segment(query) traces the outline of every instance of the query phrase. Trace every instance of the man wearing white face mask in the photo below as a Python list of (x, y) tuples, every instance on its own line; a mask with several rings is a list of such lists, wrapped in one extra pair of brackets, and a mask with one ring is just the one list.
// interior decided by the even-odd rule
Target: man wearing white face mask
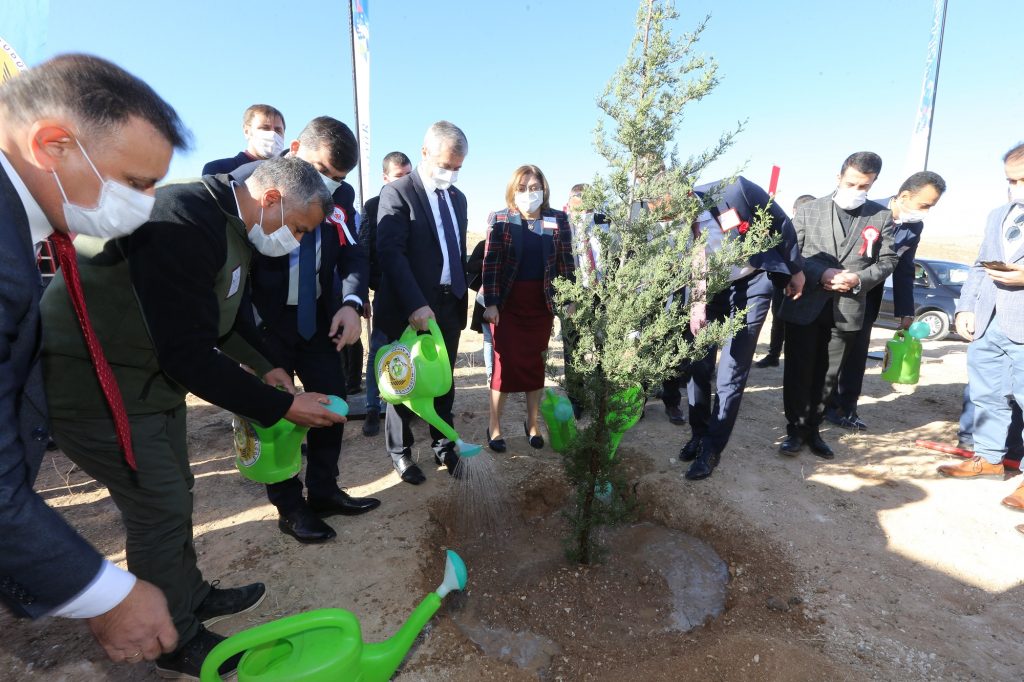
[[(163, 589), (178, 634), (179, 648), (156, 661), (161, 674), (197, 677), (204, 657), (222, 638), (205, 629), (204, 625), (256, 607), (266, 593), (262, 583), (231, 589), (213, 587), (200, 573), (192, 538), (193, 484), (185, 428), (185, 396), (189, 392), (229, 411), (268, 426), (283, 418), (304, 426), (321, 427), (344, 420), (324, 407), (326, 395), (313, 393), (296, 394), (288, 373), (267, 361), (247, 316), (239, 314), (254, 248), (266, 253), (286, 252), (317, 227), (333, 205), (319, 173), (299, 159), (277, 158), (264, 162), (241, 184), (221, 175), (160, 187), (150, 221), (130, 235), (117, 239), (78, 237), (75, 246), (82, 284), (94, 297), (90, 312), (97, 341), (105, 351), (124, 402), (132, 452), (122, 451), (98, 380), (89, 360), (88, 343), (75, 330), (71, 304), (74, 292), (59, 273), (47, 289), (40, 308), (49, 332), (43, 343), (43, 372), (50, 404), (54, 437), (68, 457), (110, 490), (127, 528), (126, 555), (130, 571)], [(253, 368), (264, 381), (240, 368), (239, 362)]]
[[(930, 209), (937, 204), (946, 188), (945, 181), (935, 172), (923, 171), (911, 175), (901, 186), (896, 196), (878, 202), (892, 210), (894, 225), (894, 247), (899, 259), (892, 274), (894, 315), (900, 319), (899, 329), (908, 329), (913, 322), (915, 314), (914, 291), (916, 253), (924, 226), (922, 221)], [(856, 409), (862, 387), (872, 328), (879, 313), (884, 287), (880, 283), (868, 292), (864, 323), (849, 348), (848, 355), (841, 368), (836, 386), (829, 397), (824, 417), (829, 421), (845, 428), (864, 430), (868, 427), (859, 416)]]
[[(175, 111), (144, 83), (108, 61), (85, 55), (64, 55), (29, 69), (0, 85), (0, 402), (0, 584), (0, 602), (18, 618), (51, 616), (84, 619), (112, 661), (139, 662), (173, 650), (178, 639), (163, 595), (157, 586), (109, 563), (32, 490), (48, 437), (47, 410), (39, 364), (41, 333), (39, 302), (42, 286), (34, 255), (48, 237), (56, 244), (65, 268), (73, 268), (73, 250), (68, 231), (93, 234), (129, 233), (148, 218), (155, 184), (167, 173), (173, 149), (186, 147), (188, 134)], [(91, 308), (98, 299), (91, 290), (87, 301), (79, 287), (74, 307), (68, 301), (69, 333), (79, 338), (91, 330)], [(110, 367), (101, 345), (84, 362), (94, 382), (98, 372), (109, 377)], [(112, 390), (96, 396), (106, 410), (123, 414), (124, 404)], [(80, 286), (80, 280), (70, 272), (69, 279)]]
[(266, 104), (254, 104), (246, 109), (243, 115), (243, 133), (247, 141), (247, 148), (233, 157), (215, 160), (207, 163), (202, 170), (202, 175), (212, 175), (229, 173), (241, 166), (252, 161), (268, 159), (281, 154), (285, 149), (285, 121), (282, 113), (274, 107)]
[[(468, 143), (463, 132), (451, 122), (438, 121), (429, 128), (424, 139), (419, 166), (414, 172), (382, 187), (378, 210), (377, 253), (382, 272), (381, 282), (374, 301), (374, 323), (389, 340), (396, 340), (408, 325), (425, 332), (433, 318), (440, 328), (453, 368), (461, 332), (467, 323), (466, 232), (468, 224), (466, 196), (453, 186), (468, 151)], [(403, 406), (388, 405), (385, 426), (386, 447), (396, 471), (403, 480), (416, 486), (425, 480), (423, 472), (412, 460), (412, 412)], [(458, 459), (454, 444), (431, 426), (432, 445), (435, 461), (454, 475)], [(437, 414), (451, 424), (455, 382), (449, 392), (434, 401)]]
[(833, 451), (820, 435), (821, 405), (831, 391), (850, 344), (865, 321), (867, 292), (885, 280), (895, 267), (897, 256), (894, 250), (892, 212), (887, 208), (866, 198), (881, 169), (881, 157), (871, 152), (858, 152), (848, 157), (842, 165), (836, 190), (830, 195), (805, 203), (797, 210), (793, 222), (804, 263), (805, 283), (802, 296), (797, 299), (787, 298), (781, 304), (780, 315), (786, 324), (784, 351), (787, 359), (801, 358), (798, 362), (785, 362), (783, 394), (788, 434), (779, 447), (781, 454), (795, 457), (806, 443), (816, 455), (824, 459), (834, 459)]
[[(250, 278), (252, 300), (263, 345), (272, 363), (299, 377), (305, 390), (345, 397), (346, 384), (338, 354), (360, 337), (362, 308), (368, 294), (368, 265), (364, 248), (355, 240), (351, 226), (354, 192), (344, 179), (358, 161), (358, 144), (353, 133), (343, 122), (321, 115), (306, 125), (287, 153), (312, 165), (320, 174), (326, 187), (334, 189), (331, 215), (296, 248), (264, 249), (254, 260)], [(336, 424), (308, 431), (305, 484), (309, 499), (303, 499), (303, 483), (298, 476), (267, 486), (268, 497), (279, 511), (278, 529), (304, 543), (326, 542), (337, 534), (321, 517), (337, 514), (352, 516), (377, 508), (379, 499), (351, 497), (337, 486), (344, 425)], [(230, 176), (241, 183), (267, 161), (260, 161), (237, 168)], [(335, 295), (335, 280), (341, 283), (340, 295)]]

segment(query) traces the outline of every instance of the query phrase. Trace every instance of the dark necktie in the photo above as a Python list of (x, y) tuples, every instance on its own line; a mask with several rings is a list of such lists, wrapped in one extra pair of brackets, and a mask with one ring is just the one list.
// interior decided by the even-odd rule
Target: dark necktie
[(304, 235), (300, 242), (297, 311), (298, 331), (304, 339), (309, 340), (315, 334), (316, 326), (316, 231)]
[(447, 192), (436, 188), (435, 192), (438, 198), (438, 207), (443, 227), (450, 271), (452, 293), (459, 299), (463, 298), (467, 289), (460, 248), (447, 199)]
[(126, 462), (132, 470), (137, 470), (131, 439), (130, 425), (120, 390), (113, 372), (103, 353), (102, 348), (89, 319), (80, 278), (75, 251), (70, 238), (66, 233), (55, 232), (52, 237), (71, 302), (78, 321), (103, 394), (112, 414), (118, 441), (123, 451)]

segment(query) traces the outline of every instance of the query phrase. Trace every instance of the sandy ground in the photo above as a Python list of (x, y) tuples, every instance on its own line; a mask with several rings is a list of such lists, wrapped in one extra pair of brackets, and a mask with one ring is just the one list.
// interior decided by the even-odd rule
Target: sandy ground
[[(1020, 641), (1024, 537), (1013, 529), (1024, 517), (998, 505), (1020, 480), (953, 481), (939, 477), (934, 468), (951, 457), (913, 447), (916, 438), (954, 443), (965, 371), (965, 344), (955, 339), (927, 345), (920, 385), (895, 389), (880, 379), (878, 363), (870, 360), (860, 412), (871, 430), (856, 435), (833, 427), (824, 433), (838, 455), (828, 463), (806, 452), (793, 459), (778, 456), (775, 445), (784, 436), (780, 368), (753, 371), (736, 432), (713, 478), (687, 483), (676, 454), (690, 429), (669, 424), (658, 402), (649, 402), (645, 417), (623, 440), (622, 454), (641, 505), (638, 519), (689, 533), (711, 544), (728, 564), (730, 579), (725, 614), (688, 634), (664, 630), (664, 588), (634, 560), (628, 527), (608, 536), (609, 558), (600, 566), (575, 568), (560, 555), (564, 523), (558, 511), (567, 499), (556, 452), (531, 450), (518, 432), (523, 402), (510, 400), (504, 424), (511, 451), (496, 458), (511, 500), (510, 531), (489, 544), (461, 547), (469, 567), (469, 593), (447, 601), (400, 669), (397, 680), (680, 680), (1020, 680), (1024, 662)], [(190, 444), (196, 477), (195, 535), (202, 571), (227, 586), (262, 580), (270, 589), (266, 602), (252, 614), (221, 622), (213, 629), (227, 634), (295, 612), (330, 606), (350, 609), (358, 615), (368, 642), (389, 636), (440, 577), (443, 548), (453, 540), (443, 517), (450, 482), (443, 470), (435, 470), (419, 429), (418, 456), (429, 480), (417, 488), (401, 483), (384, 455), (382, 437), (364, 438), (357, 421), (345, 434), (341, 481), (352, 494), (380, 497), (382, 507), (363, 517), (329, 519), (339, 537), (325, 546), (303, 546), (281, 534), (262, 487), (243, 479), (233, 468), (229, 417), (217, 408), (190, 400)], [(0, 680), (151, 680), (151, 667), (108, 664), (80, 622), (61, 621), (22, 622), (1, 614), (6, 633), (0, 648)], [(36, 488), (109, 558), (124, 564), (124, 537), (118, 514), (106, 492), (58, 453), (46, 457)], [(463, 635), (456, 621), (471, 611), (488, 614), (511, 630), (535, 632), (554, 642), (545, 668), (525, 670), (486, 654)], [(464, 333), (457, 372), (456, 424), (468, 441), (486, 438), (486, 393), (478, 334)], [(873, 350), (879, 350), (890, 332), (875, 330)]]

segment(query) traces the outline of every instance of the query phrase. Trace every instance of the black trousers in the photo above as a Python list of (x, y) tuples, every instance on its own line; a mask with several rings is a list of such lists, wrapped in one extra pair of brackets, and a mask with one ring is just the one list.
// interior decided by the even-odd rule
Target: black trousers
[(878, 285), (867, 293), (865, 317), (861, 330), (852, 338), (847, 356), (839, 372), (838, 380), (826, 403), (828, 407), (837, 408), (843, 415), (855, 412), (862, 388), (870, 342), (872, 328), (879, 314), (883, 293), (883, 285)]
[[(411, 455), (411, 449), (414, 442), (411, 426), (416, 415), (405, 406), (388, 404), (385, 421), (385, 446), (394, 463), (404, 455)], [(443, 336), (451, 366), (454, 369), (463, 322), (462, 322), (466, 304), (465, 298), (459, 299), (450, 294), (443, 294), (434, 312), (438, 326)], [(452, 413), (455, 391), (455, 384), (453, 379), (452, 387), (445, 395), (435, 398), (434, 407), (439, 417), (454, 426)], [(432, 448), (439, 457), (443, 451), (454, 449), (456, 445), (431, 425)]]
[(770, 337), (768, 355), (778, 358), (782, 354), (783, 348), (785, 327), (780, 315), (781, 306), (782, 302), (785, 298), (785, 287), (779, 286), (775, 286), (771, 302), (772, 322), (770, 330)]
[(834, 328), (833, 305), (830, 301), (813, 322), (807, 325), (785, 322), (785, 355), (783, 395), (785, 415), (787, 420), (787, 435), (808, 438), (818, 433), (822, 417), (822, 404), (835, 385), (837, 376), (853, 339), (858, 332), (843, 332)]
[[(346, 397), (346, 383), (338, 353), (328, 336), (329, 322), (324, 315), (318, 315), (316, 333), (308, 342), (297, 333), (296, 307), (289, 306), (272, 328), (261, 326), (264, 342), (272, 357), (282, 363), (283, 369), (298, 376), (305, 391)], [(310, 429), (307, 435), (307, 460), (305, 484), (309, 497), (324, 499), (338, 491), (339, 462), (344, 425), (336, 424), (330, 427)], [(290, 513), (303, 504), (302, 493), (303, 485), (297, 476), (282, 482), (267, 485), (268, 498), (282, 514)]]

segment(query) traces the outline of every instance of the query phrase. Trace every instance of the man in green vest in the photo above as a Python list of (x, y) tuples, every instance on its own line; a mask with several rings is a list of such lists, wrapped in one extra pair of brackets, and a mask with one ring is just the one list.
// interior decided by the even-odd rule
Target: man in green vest
[[(324, 407), (326, 395), (297, 393), (286, 371), (272, 367), (256, 349), (260, 343), (248, 315), (239, 313), (247, 304), (247, 279), (254, 248), (265, 254), (287, 253), (298, 246), (302, 234), (315, 230), (334, 205), (317, 170), (297, 158), (268, 159), (241, 184), (227, 175), (205, 176), (202, 180), (160, 187), (150, 220), (130, 236), (112, 239), (79, 236), (75, 243), (82, 288), (89, 293), (91, 324), (116, 378), (128, 417), (132, 457), (119, 443), (113, 418), (75, 315), (65, 277), (58, 275), (43, 296), (42, 314), (47, 332), (43, 347), (43, 368), (55, 439), (70, 459), (109, 489), (127, 528), (126, 551), (129, 570), (163, 589), (179, 638), (179, 649), (157, 659), (158, 673), (197, 678), (204, 658), (222, 638), (203, 626), (257, 606), (266, 594), (262, 583), (229, 590), (210, 586), (197, 567), (192, 533), (193, 477), (189, 467), (185, 421), (187, 392), (266, 426), (284, 418), (304, 426), (321, 427), (344, 420)], [(220, 669), (226, 675), (238, 662), (234, 659)]]

